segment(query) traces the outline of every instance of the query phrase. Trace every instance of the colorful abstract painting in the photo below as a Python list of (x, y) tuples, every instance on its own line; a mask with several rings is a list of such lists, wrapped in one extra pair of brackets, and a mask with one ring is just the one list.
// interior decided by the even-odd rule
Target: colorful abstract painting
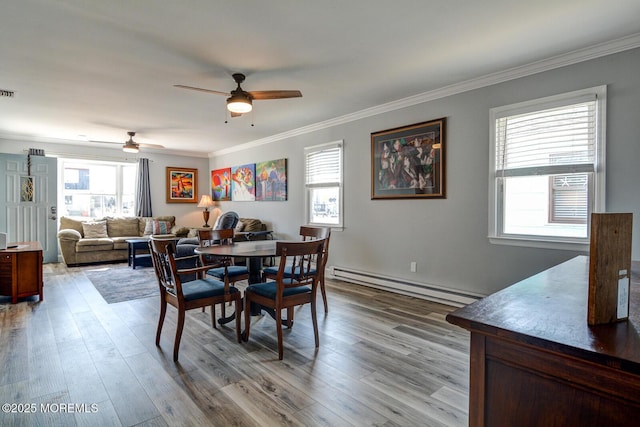
[(256, 191), (255, 193), (257, 201), (287, 201), (287, 159), (274, 160), (256, 163)]
[(231, 175), (231, 179), (232, 183), (231, 187), (232, 191), (232, 201), (255, 201), (255, 175), (256, 165), (254, 163), (233, 167), (232, 166)]
[(224, 169), (211, 170), (211, 186), (212, 184), (211, 193), (212, 199), (215, 201), (231, 201), (231, 168), (222, 168)]

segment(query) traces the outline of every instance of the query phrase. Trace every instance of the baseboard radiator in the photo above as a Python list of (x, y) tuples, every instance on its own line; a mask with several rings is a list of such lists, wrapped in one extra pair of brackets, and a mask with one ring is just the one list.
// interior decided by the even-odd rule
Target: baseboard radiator
[(389, 277), (338, 266), (329, 266), (326, 271), (328, 277), (343, 281), (362, 285), (419, 298), (456, 307), (461, 307), (476, 301), (484, 296), (482, 295), (469, 293), (422, 283), (409, 281), (408, 280)]

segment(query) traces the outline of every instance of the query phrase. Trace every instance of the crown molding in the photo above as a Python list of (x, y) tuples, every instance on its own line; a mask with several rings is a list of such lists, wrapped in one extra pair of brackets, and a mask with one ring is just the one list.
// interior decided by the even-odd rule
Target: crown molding
[(632, 35), (610, 41), (531, 63), (526, 65), (512, 68), (436, 89), (348, 114), (253, 141), (233, 147), (224, 149), (211, 153), (210, 157), (228, 154), (253, 148), (270, 143), (320, 130), (408, 107), (477, 89), (555, 69), (640, 47), (640, 32)]

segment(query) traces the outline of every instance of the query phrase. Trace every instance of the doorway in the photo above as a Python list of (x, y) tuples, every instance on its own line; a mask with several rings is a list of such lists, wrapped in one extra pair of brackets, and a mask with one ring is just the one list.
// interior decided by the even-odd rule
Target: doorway
[(39, 241), (43, 249), (43, 259), (44, 263), (58, 262), (57, 225), (57, 159), (38, 155), (32, 155), (0, 154), (0, 173), (4, 179), (5, 185), (0, 186), (0, 232), (7, 233), (7, 242)]

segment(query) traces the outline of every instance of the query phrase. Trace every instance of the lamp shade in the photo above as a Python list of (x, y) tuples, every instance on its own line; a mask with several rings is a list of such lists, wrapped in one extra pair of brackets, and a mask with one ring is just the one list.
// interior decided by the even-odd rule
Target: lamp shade
[(198, 207), (209, 209), (208, 208), (214, 205), (213, 201), (209, 195), (202, 195), (200, 200), (197, 206)]
[(227, 107), (230, 112), (237, 113), (241, 114), (250, 112), (252, 109), (252, 103), (250, 98), (242, 95), (235, 94), (227, 99)]

